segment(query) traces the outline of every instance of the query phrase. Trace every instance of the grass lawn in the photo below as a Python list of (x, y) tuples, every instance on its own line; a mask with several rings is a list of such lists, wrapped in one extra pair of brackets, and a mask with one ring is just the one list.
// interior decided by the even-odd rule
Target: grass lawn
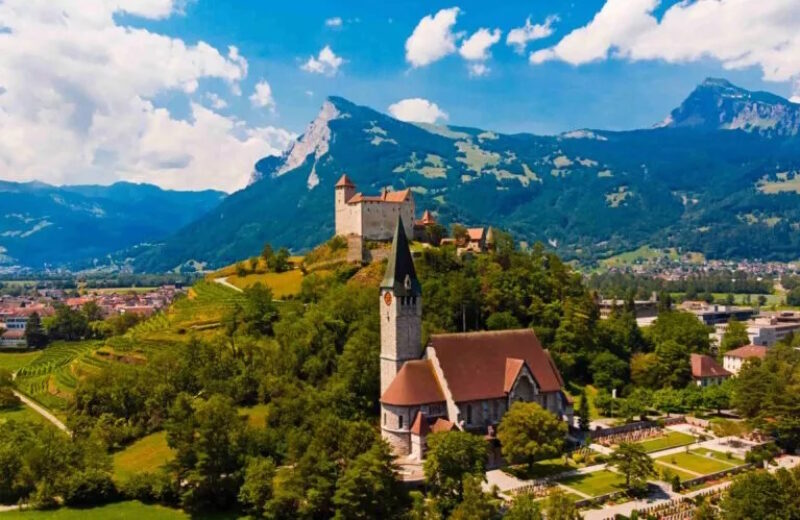
[(701, 447), (692, 450), (692, 452), (705, 456), (709, 456), (737, 465), (741, 465), (744, 461), (740, 458), (732, 454), (729, 458), (728, 453), (713, 450), (706, 448)]
[(698, 477), (693, 474), (671, 467), (665, 465), (658, 461), (655, 461), (655, 469), (660, 474), (658, 478), (662, 478), (661, 473), (664, 469), (679, 477), (682, 482), (696, 478)]
[(617, 491), (624, 489), (624, 477), (620, 474), (606, 470), (602, 470), (590, 473), (571, 476), (565, 479), (559, 480), (560, 483), (593, 497)]
[(42, 351), (32, 351), (28, 352), (0, 352), (0, 368), (13, 372), (35, 360), (35, 359), (41, 355)]
[(144, 518), (151, 520), (183, 520), (191, 517), (180, 510), (157, 505), (147, 505), (137, 501), (127, 501), (86, 509), (61, 508), (49, 511), (13, 511), (0, 513), (0, 517), (4, 520), (125, 520)]
[(18, 421), (28, 421), (36, 423), (50, 425), (50, 423), (39, 414), (29, 407), (25, 405), (20, 405), (18, 408), (9, 410), (0, 410), (0, 424), (4, 423), (11, 420)]
[(125, 480), (136, 473), (153, 472), (171, 460), (174, 456), (173, 451), (167, 446), (166, 437), (166, 432), (160, 431), (140, 439), (113, 456), (113, 462), (114, 476), (117, 481)]
[(647, 453), (650, 453), (676, 447), (688, 445), (694, 443), (696, 439), (691, 435), (675, 431), (669, 431), (664, 436), (643, 441), (636, 443), (644, 448)]
[(688, 470), (703, 475), (719, 472), (738, 466), (737, 462), (729, 462), (706, 456), (693, 452), (683, 452), (663, 457), (656, 459)]
[(241, 277), (235, 275), (228, 277), (228, 282), (237, 287), (243, 289), (259, 283), (269, 287), (272, 291), (275, 298), (283, 298), (291, 295), (295, 295), (300, 292), (303, 276), (302, 270), (294, 269), (281, 273), (273, 273), (251, 274)]

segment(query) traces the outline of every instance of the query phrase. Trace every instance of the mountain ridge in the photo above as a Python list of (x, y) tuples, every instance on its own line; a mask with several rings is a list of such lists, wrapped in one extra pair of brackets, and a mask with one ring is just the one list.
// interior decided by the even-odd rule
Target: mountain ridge
[[(192, 259), (217, 267), (257, 253), (265, 242), (304, 251), (333, 235), (333, 184), (345, 171), (363, 193), (377, 193), (383, 188), (413, 190), (418, 213), (429, 208), (442, 223), (490, 224), (509, 229), (520, 241), (544, 241), (569, 258), (588, 262), (642, 245), (673, 246), (704, 252), (709, 257), (762, 257), (794, 260), (800, 243), (800, 212), (795, 184), (800, 184), (800, 145), (791, 118), (767, 126), (741, 123), (770, 104), (795, 109), (793, 104), (777, 96), (739, 95), (738, 87), (710, 79), (699, 86), (673, 113), (680, 115), (671, 125), (631, 131), (578, 130), (557, 135), (507, 134), (466, 127), (407, 123), (335, 95), (326, 99), (319, 116), (281, 158), (264, 158), (256, 164), (257, 180), (158, 246), (147, 249), (134, 258), (135, 267), (146, 270), (172, 269)], [(703, 124), (680, 124), (691, 119)]]

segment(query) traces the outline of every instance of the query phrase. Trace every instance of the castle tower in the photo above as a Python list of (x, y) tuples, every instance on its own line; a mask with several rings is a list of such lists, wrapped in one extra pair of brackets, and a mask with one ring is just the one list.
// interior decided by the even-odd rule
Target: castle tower
[(402, 219), (398, 217), (390, 255), (385, 275), (381, 284), (380, 295), (381, 339), (381, 396), (407, 360), (419, 360), (422, 354), (421, 335), (421, 314), (422, 304), (420, 283), (417, 278)]
[(350, 234), (354, 231), (352, 219), (353, 217), (348, 210), (347, 202), (355, 195), (356, 190), (355, 186), (346, 174), (343, 174), (335, 186), (335, 235), (345, 236)]

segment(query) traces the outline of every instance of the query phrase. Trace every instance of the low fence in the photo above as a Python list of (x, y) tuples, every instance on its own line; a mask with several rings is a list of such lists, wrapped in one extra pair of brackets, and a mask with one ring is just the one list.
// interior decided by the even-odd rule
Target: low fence
[(686, 422), (686, 417), (682, 416), (675, 416), (662, 419), (658, 421), (639, 421), (622, 425), (588, 432), (591, 439), (596, 440), (607, 436), (633, 432), (639, 430), (655, 428), (662, 426), (669, 426), (677, 424), (681, 424)]
[(705, 429), (709, 429), (711, 424), (709, 420), (702, 419), (695, 417), (687, 416), (686, 421), (689, 425), (699, 427)]

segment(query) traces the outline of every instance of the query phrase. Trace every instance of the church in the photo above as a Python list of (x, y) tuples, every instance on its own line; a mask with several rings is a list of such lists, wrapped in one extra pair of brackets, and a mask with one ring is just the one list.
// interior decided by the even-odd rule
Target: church
[(494, 433), (499, 422), (512, 403), (517, 401), (534, 402), (571, 423), (572, 417), (572, 403), (563, 390), (564, 382), (548, 352), (544, 350), (532, 329), (476, 332), (432, 335), (425, 349), (421, 343), (422, 321), (422, 291), (415, 270), (403, 221), (398, 217), (387, 267), (380, 289), (381, 355), (381, 434), (391, 445), (398, 456), (421, 460), (425, 455), (427, 435), (432, 432), (459, 430), (481, 434), (496, 445)]

